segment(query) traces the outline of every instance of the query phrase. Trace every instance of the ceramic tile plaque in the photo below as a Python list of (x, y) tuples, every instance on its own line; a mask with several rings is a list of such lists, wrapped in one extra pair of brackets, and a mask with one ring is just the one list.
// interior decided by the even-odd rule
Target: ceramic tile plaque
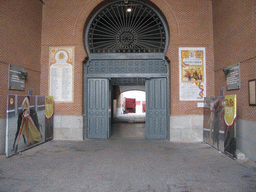
[(50, 47), (49, 59), (50, 65), (49, 84), (49, 95), (53, 97), (55, 102), (73, 102), (74, 76), (74, 47)]

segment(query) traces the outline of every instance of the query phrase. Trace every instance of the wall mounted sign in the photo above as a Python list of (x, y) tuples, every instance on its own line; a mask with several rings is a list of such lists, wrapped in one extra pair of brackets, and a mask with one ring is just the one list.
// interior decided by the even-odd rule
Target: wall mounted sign
[(205, 60), (206, 62), (205, 55), (205, 48), (201, 47), (183, 47), (179, 48), (179, 99), (182, 101), (203, 101), (206, 96), (206, 77)]
[(223, 69), (224, 73), (225, 73), (226, 77), (227, 90), (233, 90), (240, 89), (240, 63), (235, 63), (237, 64), (234, 64), (230, 66)]
[(249, 105), (254, 106), (256, 106), (256, 79), (252, 79), (254, 80), (249, 80)]
[(58, 102), (73, 102), (74, 76), (74, 52), (75, 48), (73, 47), (50, 47), (49, 50), (50, 73), (49, 78), (50, 85), (49, 86), (49, 95), (54, 97), (54, 100)]
[(25, 77), (27, 73), (25, 69), (25, 68), (11, 64), (9, 64), (9, 89), (14, 90), (25, 90)]

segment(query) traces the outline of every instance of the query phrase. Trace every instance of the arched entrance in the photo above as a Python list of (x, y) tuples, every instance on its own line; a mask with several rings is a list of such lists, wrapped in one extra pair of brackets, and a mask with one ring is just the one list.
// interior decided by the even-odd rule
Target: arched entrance
[(128, 85), (137, 85), (141, 84), (145, 85), (146, 95), (146, 138), (169, 138), (169, 65), (165, 56), (168, 44), (168, 32), (166, 24), (160, 14), (152, 7), (146, 3), (135, 0), (117, 0), (106, 5), (96, 12), (96, 13), (90, 21), (86, 29), (85, 40), (85, 46), (88, 54), (88, 58), (85, 63), (84, 72), (84, 107), (85, 129), (85, 138), (109, 138), (110, 134), (111, 120), (111, 102), (112, 82), (119, 83), (125, 83)]

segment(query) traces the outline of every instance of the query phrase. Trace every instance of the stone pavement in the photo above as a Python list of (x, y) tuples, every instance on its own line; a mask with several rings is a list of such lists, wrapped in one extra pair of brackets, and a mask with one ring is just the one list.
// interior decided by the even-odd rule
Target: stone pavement
[(122, 138), (139, 139), (145, 139), (146, 137), (145, 123), (113, 123), (111, 127), (111, 131), (110, 138)]
[(43, 191), (81, 191), (140, 192), (180, 192), (211, 191), (250, 192), (256, 192), (256, 169), (255, 162), (234, 160), (216, 150), (204, 143), (174, 143), (166, 140), (126, 139), (119, 139), (114, 138), (102, 140), (68, 141), (51, 141), (11, 157), (0, 156), (0, 191), (22, 191), (26, 192)]
[(134, 123), (142, 123), (144, 122), (145, 124), (146, 113), (139, 114), (133, 113), (129, 113), (125, 114), (121, 114), (114, 118), (114, 122), (118, 122), (121, 123), (119, 122)]

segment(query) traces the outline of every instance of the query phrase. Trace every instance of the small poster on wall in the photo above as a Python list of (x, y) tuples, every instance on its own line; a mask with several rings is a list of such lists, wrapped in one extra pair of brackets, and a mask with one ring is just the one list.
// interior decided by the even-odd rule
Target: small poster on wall
[(53, 97), (55, 102), (73, 102), (73, 91), (74, 85), (73, 87), (74, 77), (74, 47), (50, 47), (49, 50), (49, 62), (50, 66), (49, 83), (50, 81), (49, 90), (49, 95)]
[(180, 47), (179, 50), (179, 99), (182, 101), (203, 101), (206, 96), (206, 77), (205, 60), (206, 62), (205, 55), (205, 48), (203, 47)]

